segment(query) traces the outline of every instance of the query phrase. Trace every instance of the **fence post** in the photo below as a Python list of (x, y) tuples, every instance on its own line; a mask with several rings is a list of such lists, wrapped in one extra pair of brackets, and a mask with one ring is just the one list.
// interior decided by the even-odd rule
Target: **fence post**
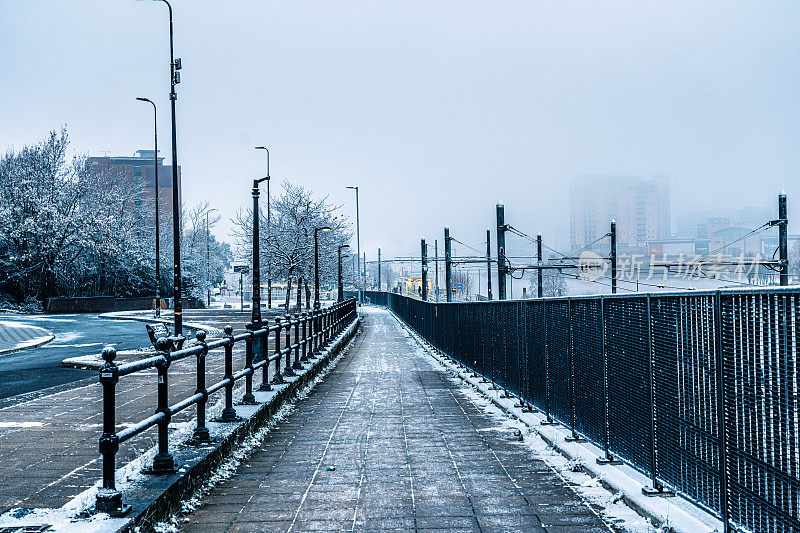
[(224, 373), (223, 379), (228, 380), (225, 389), (225, 407), (222, 412), (220, 421), (225, 422), (233, 422), (240, 419), (237, 414), (233, 405), (233, 385), (234, 387), (233, 373), (232, 354), (234, 342), (231, 326), (225, 326), (224, 330), (226, 342), (224, 349), (225, 350)]
[(122, 503), (122, 495), (115, 485), (115, 456), (119, 448), (119, 439), (116, 433), (115, 416), (115, 388), (119, 378), (118, 369), (114, 361), (116, 357), (116, 350), (112, 347), (105, 347), (102, 352), (102, 356), (105, 362), (99, 371), (99, 376), (103, 389), (103, 432), (99, 440), (99, 450), (103, 457), (103, 484), (96, 496), (95, 508), (97, 512), (104, 512), (112, 516), (122, 516), (129, 512), (131, 507)]
[(652, 487), (642, 487), (643, 494), (647, 496), (674, 496), (673, 492), (663, 486), (657, 479), (657, 442), (656, 435), (657, 425), (655, 401), (655, 382), (653, 356), (652, 326), (651, 309), (651, 297), (649, 292), (646, 297), (647, 313), (647, 342), (649, 373), (649, 394), (651, 406), (651, 463), (650, 467), (651, 471), (651, 479)]
[(206, 424), (206, 410), (208, 395), (206, 387), (206, 357), (208, 352), (208, 348), (206, 342), (206, 332), (200, 329), (196, 334), (196, 338), (202, 350), (197, 354), (197, 364), (196, 368), (197, 374), (197, 387), (195, 393), (202, 394), (202, 398), (196, 403), (197, 417), (197, 423), (190, 442), (193, 444), (207, 444), (211, 442), (210, 434)]
[(164, 357), (162, 361), (156, 364), (158, 376), (157, 393), (157, 412), (164, 415), (158, 423), (158, 451), (153, 461), (152, 467), (144, 472), (150, 474), (170, 474), (176, 472), (173, 456), (169, 453), (168, 428), (171, 417), (168, 401), (168, 371), (171, 361), (171, 355), (169, 351), (172, 342), (166, 338), (159, 338), (156, 342), (157, 355)]
[(292, 353), (291, 348), (291, 327), (292, 323), (291, 318), (291, 314), (287, 313), (284, 318), (285, 318), (285, 341), (286, 359), (284, 371), (284, 376), (292, 376), (296, 375), (292, 367), (291, 357)]
[(601, 295), (600, 299), (601, 331), (602, 360), (603, 370), (603, 397), (604, 419), (604, 441), (603, 445), (604, 451), (604, 457), (598, 457), (595, 461), (599, 464), (605, 464), (618, 465), (623, 463), (614, 457), (610, 452), (610, 406), (608, 388), (608, 366), (606, 342), (605, 302), (605, 300)]
[(262, 368), (262, 382), (258, 390), (264, 392), (273, 390), (272, 389), (269, 379), (269, 335), (268, 324), (261, 323), (259, 329), (267, 329), (258, 339), (258, 345), (261, 352), (260, 359), (264, 361)]
[(571, 434), (565, 438), (565, 441), (572, 442), (584, 442), (585, 439), (578, 435), (575, 429), (575, 421), (576, 417), (575, 408), (575, 365), (574, 360), (575, 356), (573, 346), (573, 335), (574, 337), (572, 310), (572, 299), (568, 299), (568, 348), (569, 384), (570, 420), (570, 428)]
[(295, 355), (293, 368), (300, 370), (304, 368), (300, 361), (300, 345), (301, 341), (300, 336), (300, 317), (299, 313), (295, 313), (294, 318), (294, 328), (295, 344), (296, 346), (295, 351)]
[(281, 339), (282, 331), (281, 318), (276, 316), (275, 343), (275, 352), (273, 357), (275, 357), (275, 375), (272, 382), (274, 384), (284, 384), (285, 382), (282, 375), (281, 368)]
[(257, 403), (253, 392), (253, 375), (255, 371), (253, 367), (253, 343), (254, 333), (249, 327), (248, 336), (245, 340), (246, 342), (245, 367), (249, 372), (245, 377), (245, 393), (242, 399), (242, 404), (252, 405)]
[(714, 298), (715, 343), (717, 382), (717, 424), (719, 435), (719, 448), (718, 452), (719, 458), (720, 486), (720, 511), (723, 524), (723, 532), (727, 533), (731, 530), (729, 516), (728, 487), (728, 454), (725, 412), (725, 393), (722, 324), (722, 307), (720, 291), (716, 291)]
[(300, 361), (307, 362), (309, 361), (307, 342), (307, 333), (308, 313), (305, 312), (301, 314), (302, 327), (301, 336), (302, 353)]
[(549, 363), (549, 354), (547, 338), (547, 304), (546, 300), (542, 300), (543, 325), (545, 361), (545, 402), (546, 420), (541, 421), (541, 425), (556, 425), (559, 423), (552, 418), (550, 410), (550, 386)]

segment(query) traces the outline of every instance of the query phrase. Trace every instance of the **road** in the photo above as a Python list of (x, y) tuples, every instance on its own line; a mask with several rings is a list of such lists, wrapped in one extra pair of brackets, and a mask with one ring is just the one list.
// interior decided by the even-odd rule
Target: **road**
[(96, 372), (61, 367), (60, 363), (65, 358), (99, 352), (105, 344), (116, 346), (117, 350), (132, 349), (148, 345), (149, 341), (143, 323), (130, 321), (104, 319), (95, 314), (43, 315), (30, 316), (26, 315), (0, 314), (0, 320), (17, 322), (40, 327), (51, 331), (55, 336), (54, 341), (37, 348), (29, 349), (0, 356), (0, 399), (41, 390), (46, 388), (63, 385), (83, 379), (96, 379)]

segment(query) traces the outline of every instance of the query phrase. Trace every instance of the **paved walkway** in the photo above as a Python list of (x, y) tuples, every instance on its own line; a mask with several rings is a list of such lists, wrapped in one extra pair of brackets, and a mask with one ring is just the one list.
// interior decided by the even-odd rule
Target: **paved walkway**
[(494, 419), (477, 408), (441, 370), (437, 368), (387, 311), (371, 309), (355, 345), (334, 370), (277, 430), (272, 433), (233, 477), (213, 490), (200, 510), (190, 516), (186, 531), (326, 531), (394, 529), (399, 530), (585, 532), (610, 531), (609, 527), (545, 464)]

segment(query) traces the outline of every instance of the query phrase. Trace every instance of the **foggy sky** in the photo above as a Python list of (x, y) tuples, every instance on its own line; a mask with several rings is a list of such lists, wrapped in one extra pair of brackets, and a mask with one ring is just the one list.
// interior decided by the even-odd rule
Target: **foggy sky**
[[(345, 186), (360, 185), (362, 248), (372, 260), (379, 246), (385, 256), (418, 254), (420, 237), (442, 241), (442, 227), (448, 224), (455, 238), (478, 247), (494, 221), (494, 203), (504, 200), (507, 222), (531, 234), (541, 230), (547, 243), (568, 247), (568, 178), (584, 174), (665, 174), (671, 179), (673, 220), (682, 207), (774, 206), (781, 187), (789, 194), (790, 233), (797, 233), (800, 199), (800, 73), (798, 57), (800, 5), (792, 2), (463, 2), (305, 2), (215, 2), (174, 0), (176, 56), (183, 59), (182, 83), (178, 87), (178, 147), (185, 202), (207, 199), (228, 219), (239, 206), (248, 206), (251, 179), (264, 175), (264, 154), (252, 147), (263, 144), (270, 148), (273, 180), (291, 179), (341, 204), (355, 222), (353, 194)], [(152, 146), (152, 109), (134, 98), (149, 97), (159, 105), (161, 154), (169, 165), (168, 34), (166, 6), (159, 2), (114, 1), (0, 0), (0, 149), (18, 148), (43, 138), (49, 130), (67, 124), (75, 150), (92, 155), (129, 155)], [(224, 221), (215, 231), (224, 240), (230, 225)]]

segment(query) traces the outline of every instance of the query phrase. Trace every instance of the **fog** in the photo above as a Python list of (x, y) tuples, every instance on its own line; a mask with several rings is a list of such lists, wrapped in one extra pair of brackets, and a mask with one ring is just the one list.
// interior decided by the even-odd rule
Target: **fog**
[[(175, 54), (184, 61), (178, 90), (178, 155), (183, 174), (183, 196), (190, 203), (208, 199), (228, 220), (239, 207), (248, 206), (251, 179), (264, 175), (264, 155), (253, 146), (269, 146), (273, 179), (290, 179), (336, 201), (355, 220), (354, 197), (346, 185), (360, 186), (361, 246), (371, 260), (380, 246), (384, 258), (419, 254), (419, 238), (442, 241), (442, 227), (448, 225), (454, 237), (478, 248), (494, 221), (494, 204), (502, 198), (508, 223), (532, 235), (540, 230), (552, 247), (569, 247), (569, 179), (579, 175), (663, 175), (670, 178), (672, 217), (687, 209), (775, 206), (777, 193), (784, 188), (789, 198), (790, 233), (797, 233), (800, 199), (798, 18), (800, 6), (787, 2), (401, 2), (215, 2), (174, 0)], [(161, 152), (169, 157), (168, 34), (166, 6), (156, 1), (0, 1), (0, 149), (18, 148), (42, 138), (49, 130), (67, 124), (75, 150), (91, 155), (130, 155), (152, 143), (152, 111), (134, 99), (148, 96), (159, 105)], [(223, 222), (214, 231), (224, 239), (231, 225)]]

